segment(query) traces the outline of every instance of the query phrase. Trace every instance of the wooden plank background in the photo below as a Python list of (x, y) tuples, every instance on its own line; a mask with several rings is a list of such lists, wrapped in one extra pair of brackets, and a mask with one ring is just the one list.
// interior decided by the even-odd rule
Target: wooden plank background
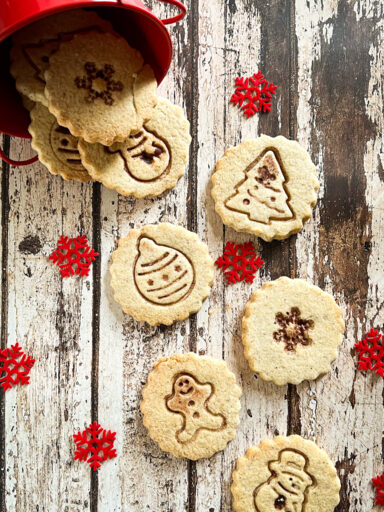
[[(276, 434), (298, 433), (319, 443), (335, 462), (342, 482), (341, 502), (336, 512), (369, 512), (376, 510), (370, 478), (383, 471), (383, 379), (357, 372), (353, 344), (371, 327), (384, 329), (384, 122), (383, 105), (384, 69), (384, 2), (380, 0), (189, 0), (187, 19), (170, 29), (175, 52), (170, 71), (159, 92), (184, 108), (191, 123), (192, 142), (188, 172), (173, 191), (153, 199), (125, 198), (96, 184), (69, 183), (50, 175), (41, 164), (20, 168), (2, 165), (1, 194), (1, 347), (18, 342), (37, 359), (29, 386), (0, 393), (0, 512), (230, 512), (231, 508), (230, 483), (235, 460), (250, 446)], [(108, 269), (117, 240), (132, 228), (161, 221), (175, 222), (197, 233), (208, 243), (213, 259), (220, 255), (227, 240), (242, 242), (253, 238), (224, 227), (214, 210), (209, 184), (216, 160), (229, 147), (261, 133), (297, 139), (310, 152), (318, 168), (321, 185), (318, 205), (302, 233), (285, 241), (268, 243), (253, 239), (265, 262), (253, 285), (226, 286), (221, 273), (217, 271), (212, 294), (200, 312), (187, 321), (168, 327), (149, 327), (126, 316), (112, 298)], [(241, 319), (247, 299), (260, 284), (283, 275), (308, 279), (334, 295), (344, 312), (346, 331), (340, 354), (329, 375), (315, 382), (280, 387), (261, 381), (249, 371), (241, 347)], [(144, 431), (139, 410), (141, 391), (149, 370), (160, 356), (188, 350), (225, 358), (244, 389), (240, 425), (236, 439), (211, 459), (194, 462), (179, 460), (161, 452)], [(118, 458), (104, 464), (97, 474), (91, 473), (85, 464), (74, 462), (72, 434), (95, 418), (117, 433)], [(47, 259), (60, 235), (86, 234), (101, 256), (94, 264), (89, 278), (62, 280)], [(247, 120), (229, 103), (235, 76), (260, 70), (279, 87), (270, 113)], [(3, 137), (2, 144), (13, 158), (30, 157), (29, 143)], [(153, 0), (153, 10), (160, 15), (171, 14), (171, 10)]]

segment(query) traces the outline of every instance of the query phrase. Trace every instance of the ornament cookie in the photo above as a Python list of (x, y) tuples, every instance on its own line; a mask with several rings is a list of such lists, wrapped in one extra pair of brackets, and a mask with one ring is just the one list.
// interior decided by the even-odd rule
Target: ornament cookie
[(44, 72), (48, 69), (51, 55), (58, 50), (62, 42), (70, 40), (75, 34), (92, 30), (98, 30), (99, 32), (112, 31), (112, 27), (109, 22), (99, 17), (95, 12), (78, 9), (67, 11), (47, 17), (19, 30), (13, 37), (13, 46), (11, 52), (11, 73), (15, 79), (18, 91), (34, 101), (48, 105), (44, 92), (45, 84)]
[(209, 295), (213, 280), (213, 263), (206, 246), (197, 235), (181, 227), (166, 223), (156, 225), (149, 225), (139, 229), (131, 230), (126, 238), (120, 239), (118, 249), (112, 254), (111, 281), (115, 300), (120, 303), (124, 311), (139, 321), (145, 321), (152, 325), (164, 324), (169, 325), (176, 321), (183, 320), (201, 308), (203, 300)]
[(32, 136), (32, 146), (37, 152), (40, 160), (48, 169), (54, 175), (60, 174), (66, 180), (76, 180), (82, 182), (86, 182), (92, 179), (85, 168), (83, 167), (78, 149), (78, 138), (71, 135), (68, 129), (58, 125), (56, 118), (52, 115), (46, 107), (40, 103), (36, 103), (34, 107), (31, 111), (31, 122), (29, 129)]
[(129, 136), (126, 141), (114, 143), (111, 147), (106, 147), (100, 144), (90, 144), (80, 140), (79, 147), (83, 164), (94, 179), (101, 182), (107, 187), (113, 189), (126, 196), (131, 195), (138, 197), (161, 194), (164, 190), (173, 188), (185, 171), (191, 138), (189, 134), (189, 122), (185, 119), (182, 109), (173, 105), (165, 99), (159, 99), (152, 118), (136, 133)]
[(192, 352), (187, 354), (178, 354), (160, 359), (148, 377), (148, 381), (143, 390), (143, 400), (141, 406), (144, 424), (148, 430), (151, 438), (158, 443), (161, 449), (178, 457), (184, 457), (194, 460), (211, 456), (218, 451), (223, 450), (229, 441), (234, 439), (239, 420), (241, 388), (236, 384), (235, 376), (227, 367), (226, 363), (222, 360), (198, 356)]
[[(129, 46), (125, 39), (114, 34), (92, 31), (85, 34), (76, 35), (68, 42), (63, 43), (55, 54), (51, 56), (49, 69), (45, 73), (46, 86), (45, 91), (49, 109), (56, 117), (59, 124), (68, 128), (72, 134), (92, 143), (98, 142), (108, 146), (117, 141), (125, 141), (131, 133), (140, 130), (144, 122), (150, 118), (157, 103), (156, 89), (157, 83), (152, 70), (144, 63), (141, 54)], [(141, 100), (145, 91), (146, 101)]]
[(321, 289), (303, 280), (282, 277), (274, 281), (264, 284), (260, 289), (256, 290), (247, 304), (243, 321), (242, 341), (244, 346), (244, 352), (251, 369), (263, 379), (281, 385), (289, 383), (298, 384), (304, 380), (312, 380), (330, 371), (330, 364), (336, 359), (344, 328), (341, 310), (332, 297)]
[(259, 446), (248, 449), (244, 457), (240, 458), (233, 473), (233, 483), (231, 489), (233, 496), (233, 506), (236, 512), (247, 512), (251, 511), (262, 512), (333, 512), (339, 501), (340, 482), (336, 470), (325, 451), (321, 449), (313, 442), (296, 435), (286, 437), (280, 436), (270, 440), (263, 441)]
[(232, 227), (238, 231), (248, 232), (256, 235), (267, 241), (286, 238), (302, 229), (304, 223), (311, 215), (317, 200), (318, 183), (316, 169), (307, 152), (296, 142), (281, 136), (274, 138), (263, 135), (257, 139), (246, 141), (236, 147), (229, 149), (217, 163), (215, 172), (212, 177), (212, 196), (215, 202), (215, 209), (222, 219), (223, 223)]

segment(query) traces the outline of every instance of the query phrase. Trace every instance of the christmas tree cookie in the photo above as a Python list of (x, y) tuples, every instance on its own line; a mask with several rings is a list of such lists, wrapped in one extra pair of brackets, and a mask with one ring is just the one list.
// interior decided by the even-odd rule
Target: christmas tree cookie
[(118, 142), (109, 148), (99, 144), (91, 144), (80, 140), (79, 147), (83, 164), (94, 179), (101, 182), (107, 187), (113, 189), (126, 196), (131, 195), (138, 197), (161, 194), (164, 190), (173, 188), (180, 177), (184, 174), (187, 162), (190, 142), (189, 121), (184, 117), (182, 109), (163, 99), (159, 99), (152, 118), (137, 132), (131, 135), (123, 142)]
[(194, 460), (211, 456), (218, 451), (224, 449), (228, 442), (234, 438), (239, 419), (241, 389), (236, 383), (235, 377), (224, 361), (207, 357), (200, 357), (193, 353), (178, 354), (160, 359), (148, 377), (147, 383), (143, 390), (143, 400), (141, 406), (144, 424), (153, 440), (158, 443), (161, 449), (171, 453), (177, 457), (184, 457)]
[(286, 238), (302, 229), (303, 223), (312, 215), (312, 209), (316, 203), (319, 184), (316, 177), (316, 169), (307, 153), (297, 142), (288, 140), (281, 136), (273, 138), (264, 135), (257, 139), (246, 141), (236, 147), (229, 149), (217, 163), (215, 172), (212, 177), (213, 186), (212, 195), (215, 201), (215, 207), (223, 222), (237, 230), (253, 233), (267, 241)]
[(209, 295), (213, 281), (213, 261), (209, 255), (207, 246), (195, 234), (175, 225), (164, 223), (159, 225), (149, 225), (139, 229), (131, 230), (126, 238), (120, 239), (118, 248), (112, 255), (113, 262), (110, 269), (112, 277), (111, 283), (116, 301), (122, 305), (124, 311), (139, 321), (145, 321), (152, 325), (164, 324), (169, 325), (176, 321), (183, 320), (201, 308), (203, 300)]
[(304, 380), (312, 380), (328, 372), (332, 361), (336, 359), (344, 328), (341, 311), (332, 297), (317, 287), (303, 280), (281, 277), (275, 281), (267, 283), (254, 293), (247, 304), (243, 321), (242, 339), (245, 355), (251, 369), (263, 379), (281, 385), (289, 383), (298, 384)]
[(247, 512), (251, 511), (262, 512), (333, 512), (339, 501), (340, 482), (335, 468), (325, 451), (321, 449), (313, 442), (296, 435), (286, 437), (280, 436), (270, 440), (263, 441), (259, 446), (248, 449), (245, 455), (238, 460), (233, 476), (233, 483), (231, 489), (233, 496), (233, 505), (236, 512)]

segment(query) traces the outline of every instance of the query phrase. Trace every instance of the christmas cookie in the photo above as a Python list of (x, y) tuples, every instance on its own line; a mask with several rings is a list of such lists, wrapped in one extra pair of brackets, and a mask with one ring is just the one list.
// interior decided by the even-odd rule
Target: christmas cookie
[[(124, 38), (108, 33), (92, 32), (74, 36), (71, 41), (62, 43), (59, 50), (51, 56), (49, 69), (45, 73), (46, 86), (45, 91), (49, 109), (56, 117), (59, 124), (68, 128), (72, 134), (92, 143), (98, 142), (105, 145), (110, 145), (117, 141), (125, 141), (131, 134), (140, 130), (144, 122), (150, 118), (157, 103), (156, 89), (157, 85), (153, 72), (144, 62), (139, 52), (131, 48)], [(145, 94), (146, 102), (142, 101)]]
[(71, 135), (68, 129), (58, 125), (56, 119), (42, 103), (36, 103), (34, 107), (31, 111), (31, 122), (29, 129), (32, 136), (32, 146), (37, 152), (40, 160), (48, 169), (54, 175), (60, 174), (66, 180), (74, 180), (86, 182), (92, 179), (85, 168), (83, 167), (78, 149), (78, 138)]
[(252, 511), (261, 512), (333, 512), (339, 501), (340, 482), (335, 468), (325, 451), (321, 449), (313, 442), (296, 435), (286, 437), (277, 437), (271, 440), (265, 440), (259, 446), (248, 449), (245, 455), (238, 460), (233, 476), (233, 483), (231, 489), (233, 496), (233, 506), (236, 512), (248, 512)]
[(91, 30), (106, 31), (113, 31), (110, 23), (100, 18), (95, 12), (77, 9), (53, 15), (38, 21), (18, 31), (13, 38), (13, 47), (11, 51), (11, 72), (16, 81), (16, 86), (19, 92), (25, 95), (34, 101), (48, 104), (44, 94), (45, 83), (44, 72), (48, 69), (50, 56), (57, 51), (61, 42), (70, 40), (75, 34)]
[(35, 102), (29, 99), (30, 98), (22, 94), (21, 95), (22, 103), (25, 108), (29, 111), (31, 111), (35, 105)]
[(229, 441), (234, 439), (239, 420), (241, 388), (236, 384), (235, 377), (224, 361), (207, 357), (200, 357), (192, 353), (178, 354), (160, 359), (148, 377), (148, 381), (143, 390), (143, 400), (141, 406), (144, 424), (148, 430), (151, 438), (158, 443), (161, 449), (178, 457), (184, 457), (194, 460), (211, 456), (218, 451), (223, 450)]
[(242, 339), (245, 354), (251, 369), (259, 374), (262, 379), (273, 382), (278, 385), (283, 385), (288, 383), (297, 384), (305, 380), (312, 380), (330, 371), (330, 363), (336, 359), (344, 328), (341, 311), (332, 297), (319, 288), (300, 279), (292, 279), (281, 277), (275, 281), (267, 283), (254, 293), (247, 304), (243, 321)]
[(138, 197), (161, 194), (164, 190), (173, 188), (185, 171), (190, 143), (189, 122), (185, 119), (181, 108), (173, 105), (165, 99), (160, 99), (153, 116), (138, 132), (128, 137), (126, 141), (116, 143), (110, 147), (106, 147), (100, 144), (90, 144), (80, 140), (79, 147), (83, 164), (94, 179), (126, 196), (131, 195)]
[(183, 320), (201, 308), (203, 300), (209, 295), (213, 280), (213, 261), (209, 255), (207, 246), (201, 242), (197, 235), (182, 228), (168, 223), (149, 225), (139, 229), (131, 230), (126, 238), (120, 239), (118, 248), (112, 255), (113, 262), (110, 269), (112, 277), (111, 282), (115, 300), (121, 304), (124, 311), (139, 321), (145, 321), (152, 325), (164, 324), (169, 325), (176, 321)]
[(237, 230), (252, 233), (267, 241), (286, 238), (302, 229), (304, 223), (312, 214), (312, 210), (316, 203), (319, 185), (316, 175), (316, 169), (308, 154), (297, 142), (288, 140), (281, 136), (273, 138), (264, 135), (257, 139), (246, 141), (236, 147), (229, 149), (217, 163), (215, 172), (212, 177), (213, 186), (212, 193), (216, 210), (225, 224)]

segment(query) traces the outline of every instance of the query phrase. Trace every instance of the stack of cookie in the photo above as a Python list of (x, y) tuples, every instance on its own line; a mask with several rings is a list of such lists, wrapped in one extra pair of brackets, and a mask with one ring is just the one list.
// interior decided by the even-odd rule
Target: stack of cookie
[(57, 14), (37, 22), (18, 32), (13, 39), (11, 72), (16, 81), (16, 86), (31, 114), (32, 147), (38, 152), (39, 158), (52, 174), (60, 174), (64, 179), (85, 182), (94, 179), (124, 195), (146, 196), (157, 195), (174, 186), (185, 171), (190, 141), (189, 124), (180, 108), (157, 96), (157, 83), (153, 71), (138, 51), (130, 47), (124, 38), (115, 33), (110, 23), (91, 11), (77, 10)]

